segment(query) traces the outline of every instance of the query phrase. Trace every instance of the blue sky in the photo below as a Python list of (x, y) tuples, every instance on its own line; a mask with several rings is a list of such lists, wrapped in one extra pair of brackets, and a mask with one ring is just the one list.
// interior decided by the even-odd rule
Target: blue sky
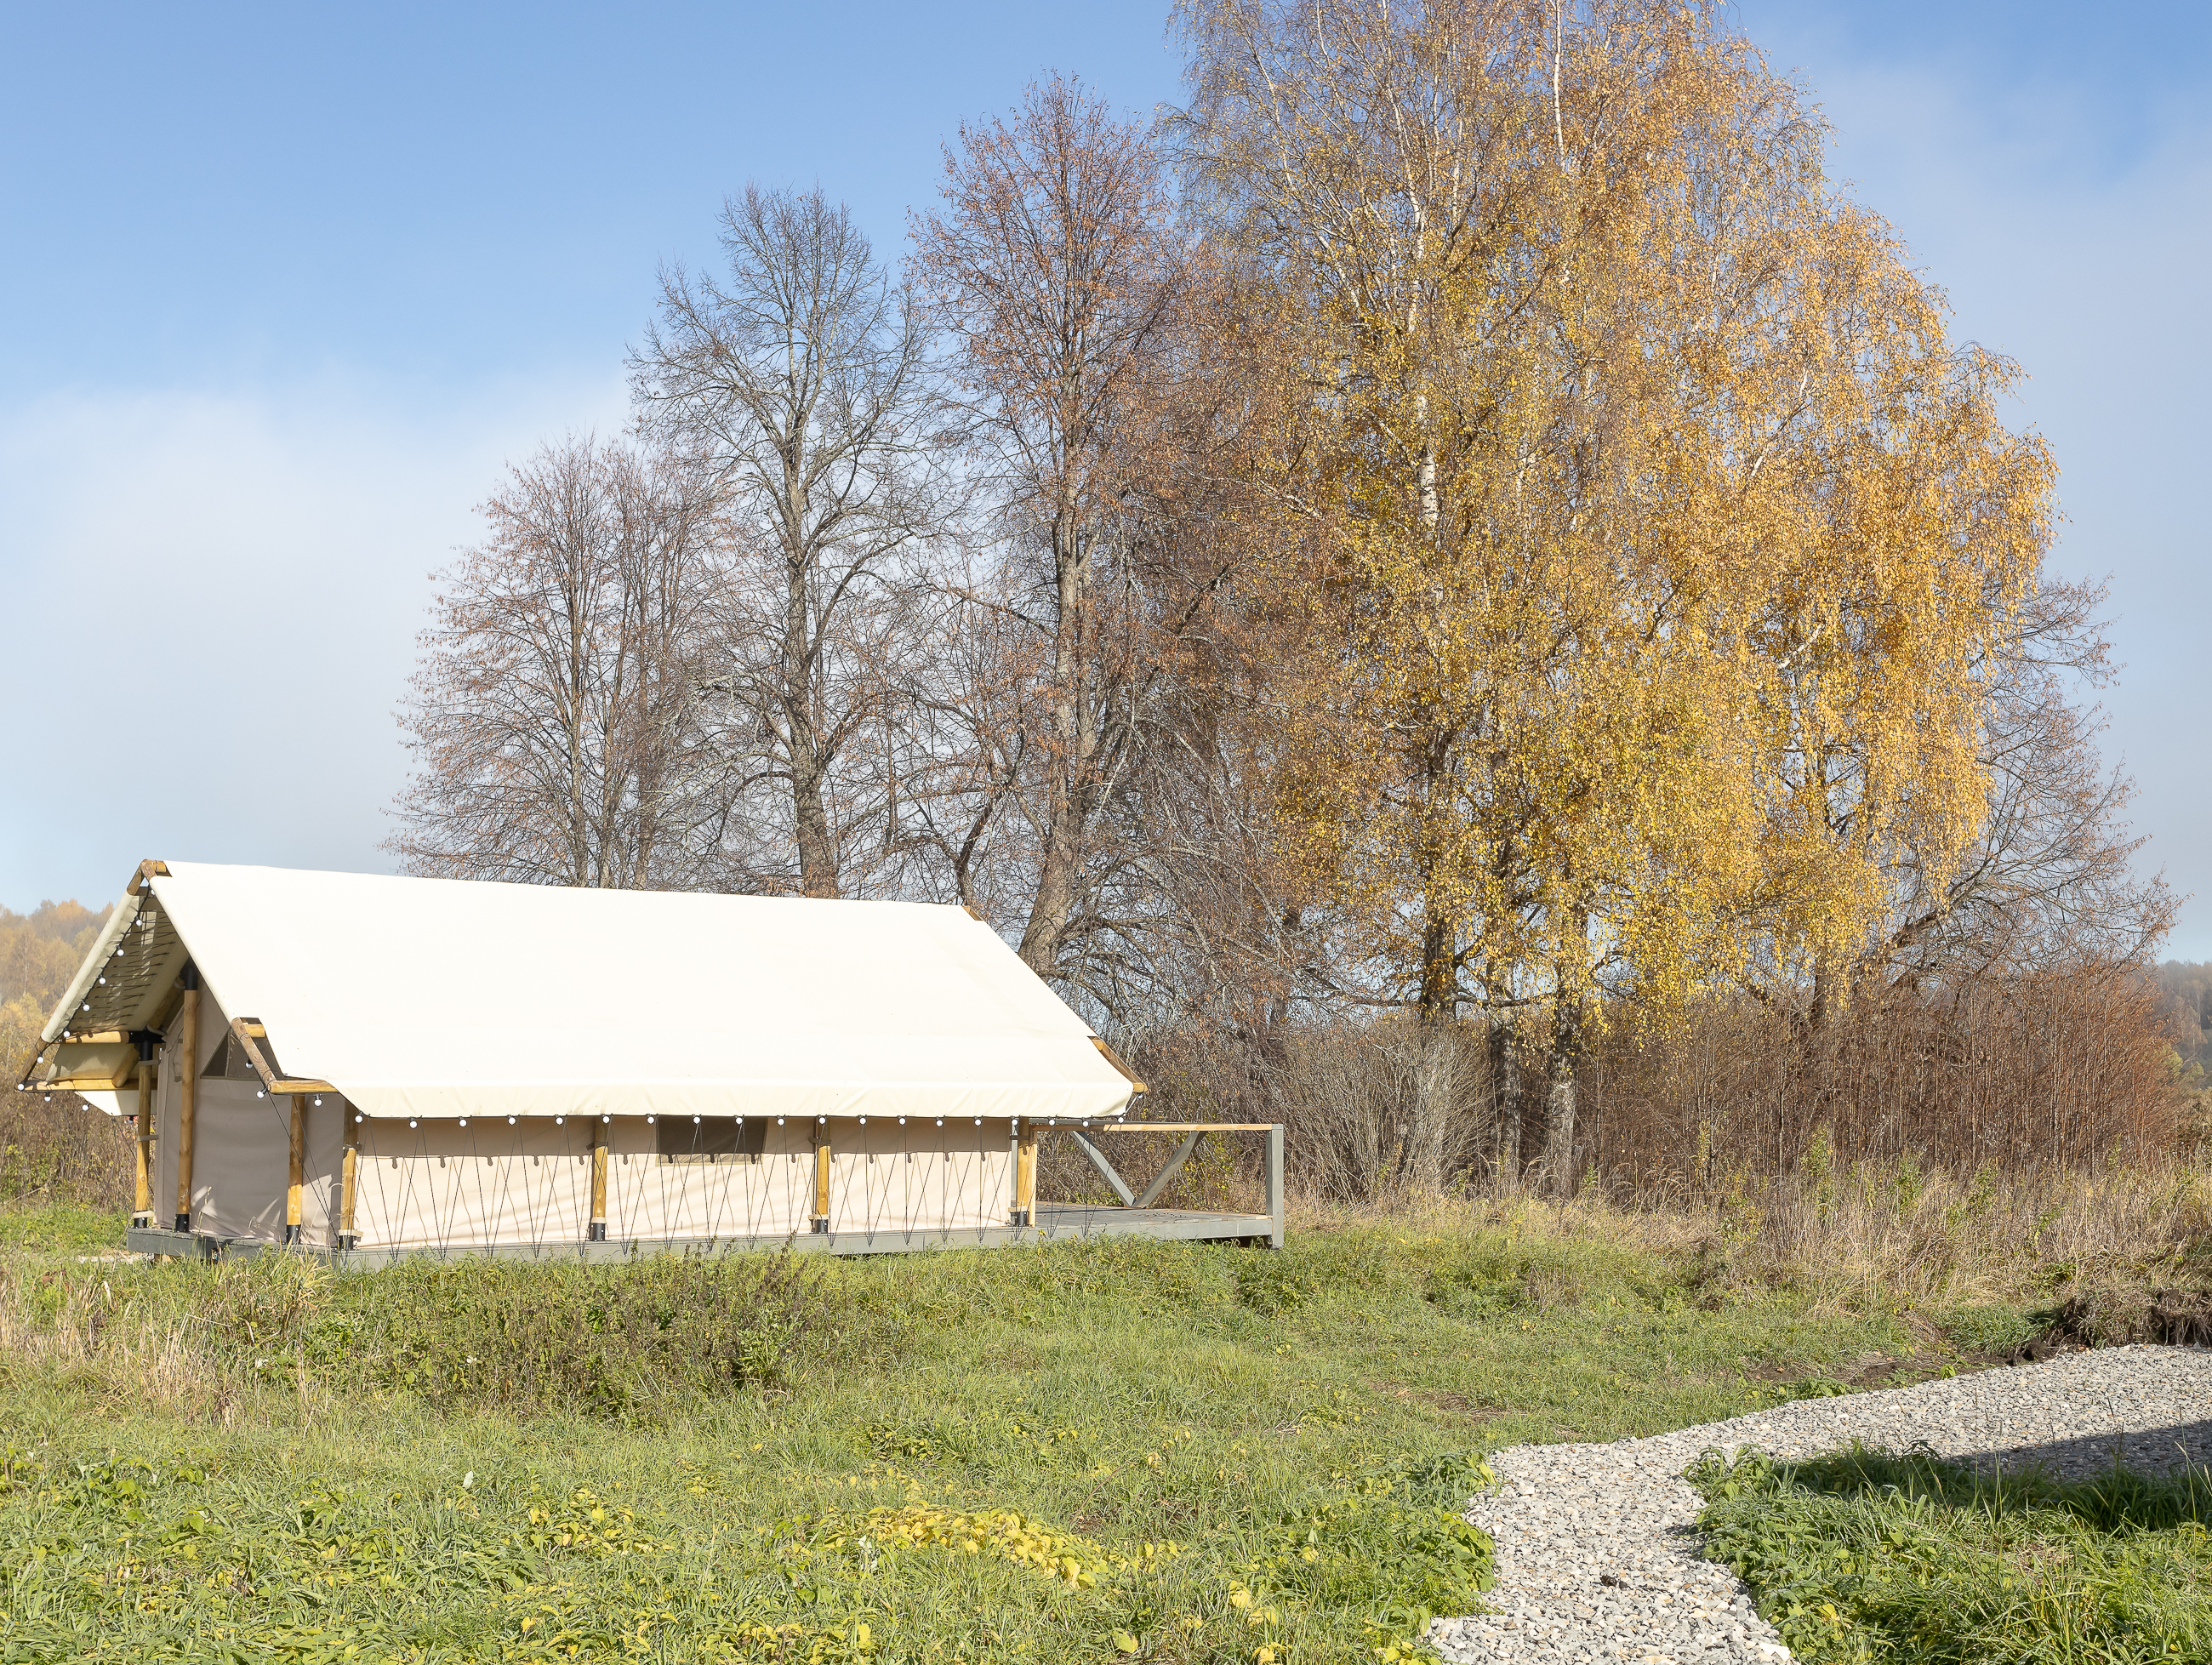
[[(471, 507), (538, 439), (623, 420), (622, 354), (649, 313), (658, 262), (710, 253), (715, 205), (747, 179), (823, 184), (896, 253), (906, 211), (934, 191), (939, 142), (963, 117), (1004, 107), (1039, 70), (1065, 69), (1138, 110), (1176, 96), (1178, 70), (1158, 5), (1024, 6), (851, 6), (821, 15), (791, 7), (5, 8), (0, 103), (0, 612), (10, 624), (0, 694), (19, 748), (0, 787), (0, 903), (108, 899), (142, 855), (372, 869), (402, 766), (393, 719), (434, 568), (471, 535)], [(2212, 228), (2212, 13), (2201, 7), (1743, 0), (1738, 22), (1814, 91), (1836, 127), (1833, 167), (1899, 226), (1920, 264), (1950, 293), (1959, 333), (2020, 358), (2030, 374), (2016, 416), (2051, 436), (2063, 469), (2063, 570), (2112, 574), (2123, 681), (2106, 696), (2110, 749), (2138, 775), (2148, 862), (2196, 894), (2172, 950), (2212, 958), (2212, 798), (2195, 735), (2212, 681), (2203, 642), (2212, 612), (2212, 540), (2191, 498), (2209, 438), (2202, 394), (2212, 352), (2203, 298)]]

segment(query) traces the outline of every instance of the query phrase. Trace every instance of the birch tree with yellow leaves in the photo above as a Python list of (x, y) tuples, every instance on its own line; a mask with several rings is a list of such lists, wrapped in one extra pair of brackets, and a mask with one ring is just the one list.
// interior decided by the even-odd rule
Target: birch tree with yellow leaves
[(1510, 1081), (1524, 1019), (1544, 1080), (1525, 1145), (1516, 1093), (1499, 1105), (1500, 1164), (1571, 1176), (1575, 1063), (1601, 985), (1632, 981), (1655, 1006), (1757, 963), (1814, 973), (1875, 916), (1888, 854), (1904, 840), (1939, 868), (1971, 837), (1979, 807), (1977, 664), (2007, 608), (2029, 592), (2048, 527), (2049, 459), (1996, 419), (2005, 368), (1948, 347), (1939, 307), (1881, 225), (1826, 184), (1817, 124), (1712, 9), (1616, 0), (1583, 6), (1199, 0), (1185, 9), (1194, 94), (1182, 133), (1194, 193), (1222, 238), (1261, 275), (1304, 393), (1265, 468), (1280, 563), (1273, 585), (1302, 609), (1304, 659), (1284, 676), (1277, 799), (1312, 882), (1348, 921), (1368, 995), (1416, 1008), (1442, 1073), (1453, 1020), (1471, 1002), (1489, 1017), (1494, 1080)]

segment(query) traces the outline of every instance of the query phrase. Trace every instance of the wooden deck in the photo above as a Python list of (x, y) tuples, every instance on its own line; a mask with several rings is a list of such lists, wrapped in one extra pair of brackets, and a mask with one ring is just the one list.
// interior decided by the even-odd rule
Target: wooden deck
[(784, 1251), (851, 1255), (876, 1255), (1012, 1246), (1099, 1237), (1133, 1237), (1178, 1241), (1233, 1241), (1247, 1246), (1280, 1248), (1283, 1231), (1277, 1215), (1103, 1206), (1040, 1204), (1036, 1224), (1024, 1226), (788, 1234), (768, 1237), (519, 1243), (438, 1248), (433, 1247), (289, 1249), (276, 1241), (135, 1226), (126, 1231), (125, 1247), (132, 1252), (202, 1260), (242, 1259), (266, 1253), (306, 1253), (341, 1269), (372, 1269), (405, 1261), (529, 1260), (550, 1261), (618, 1262), (667, 1254), (710, 1255)]

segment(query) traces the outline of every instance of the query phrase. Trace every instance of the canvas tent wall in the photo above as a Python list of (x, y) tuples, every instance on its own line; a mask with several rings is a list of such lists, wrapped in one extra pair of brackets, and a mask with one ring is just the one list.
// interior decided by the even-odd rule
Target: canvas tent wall
[[(1138, 1089), (1102, 1042), (986, 925), (960, 908), (919, 904), (574, 890), (198, 864), (145, 863), (46, 1028), (23, 1088), (70, 1086), (126, 1114), (149, 1091), (154, 1215), (166, 1220), (184, 1154), (185, 1098), (191, 1098), (191, 1182), (180, 1209), (193, 1229), (247, 1242), (280, 1237), (295, 1194), (305, 1243), (336, 1243), (349, 1148), (354, 1234), (363, 1250), (569, 1243), (586, 1235), (597, 1178), (611, 1237), (754, 1242), (814, 1229), (895, 1237), (1005, 1227), (1017, 1195), (1025, 1126), (1120, 1118)], [(295, 1194), (291, 1117), (298, 1105), (301, 1134)], [(180, 1014), (198, 1014), (190, 1057)]]

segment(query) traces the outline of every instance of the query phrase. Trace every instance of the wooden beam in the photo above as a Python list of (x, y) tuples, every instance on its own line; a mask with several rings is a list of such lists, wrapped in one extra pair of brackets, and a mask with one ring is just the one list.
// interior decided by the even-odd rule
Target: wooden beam
[(590, 1205), (590, 1215), (587, 1229), (587, 1241), (605, 1241), (608, 1234), (607, 1199), (608, 1161), (606, 1123), (596, 1116), (591, 1122), (592, 1152)]
[(103, 1045), (127, 1044), (131, 1038), (129, 1031), (110, 1030), (96, 1031), (64, 1031), (62, 1042), (69, 1044)]
[[(301, 1202), (304, 1177), (306, 1095), (295, 1093), (290, 1098), (289, 1163), (284, 1243), (295, 1245), (301, 1240), (302, 1216)], [(354, 1125), (349, 1119), (346, 1124), (349, 1128)]]
[(1035, 1118), (1024, 1118), (1019, 1129), (1015, 1173), (1015, 1190), (1012, 1223), (1018, 1227), (1034, 1224), (1036, 1188), (1038, 1130)]
[(44, 1093), (60, 1091), (114, 1091), (119, 1090), (121, 1083), (115, 1076), (73, 1076), (40, 1082), (30, 1082), (28, 1090)]
[(340, 1108), (343, 1127), (343, 1146), (340, 1182), (339, 1218), (337, 1248), (349, 1252), (357, 1246), (358, 1239), (356, 1223), (360, 1124), (351, 1106), (341, 1100)]
[(149, 859), (141, 862), (127, 888), (130, 894), (137, 896), (147, 894), (150, 878), (171, 876), (165, 862)]
[(134, 1222), (149, 1226), (152, 1222), (154, 1083), (155, 1066), (150, 1060), (138, 1063), (138, 1109), (137, 1116), (134, 1199)]
[(43, 1066), (48, 1055), (62, 1044), (59, 1041), (49, 1042), (41, 1041), (19, 1075), (18, 1090), (38, 1085), (32, 1081), (33, 1074)]
[(1175, 1122), (1138, 1121), (1109, 1121), (1100, 1122), (1091, 1132), (1115, 1132), (1185, 1133), (1194, 1132), (1264, 1132), (1279, 1124), (1270, 1123), (1205, 1122)]
[(325, 1080), (278, 1076), (255, 1042), (266, 1037), (265, 1027), (257, 1021), (246, 1018), (233, 1019), (230, 1029), (269, 1093), (286, 1094), (334, 1092), (337, 1091), (331, 1084)]
[(832, 1149), (829, 1125), (825, 1119), (817, 1119), (815, 1124), (813, 1209), (810, 1222), (812, 1233), (824, 1234), (830, 1231), (830, 1188)]
[(198, 1073), (198, 975), (196, 968), (188, 962), (182, 975), (185, 991), (182, 1007), (183, 1024), (179, 1139), (178, 1143), (176, 1231), (191, 1231), (193, 1152)]
[(1097, 1048), (1116, 1071), (1129, 1081), (1135, 1093), (1141, 1094), (1147, 1091), (1146, 1084), (1133, 1074), (1103, 1038), (1094, 1035), (1090, 1037)]

